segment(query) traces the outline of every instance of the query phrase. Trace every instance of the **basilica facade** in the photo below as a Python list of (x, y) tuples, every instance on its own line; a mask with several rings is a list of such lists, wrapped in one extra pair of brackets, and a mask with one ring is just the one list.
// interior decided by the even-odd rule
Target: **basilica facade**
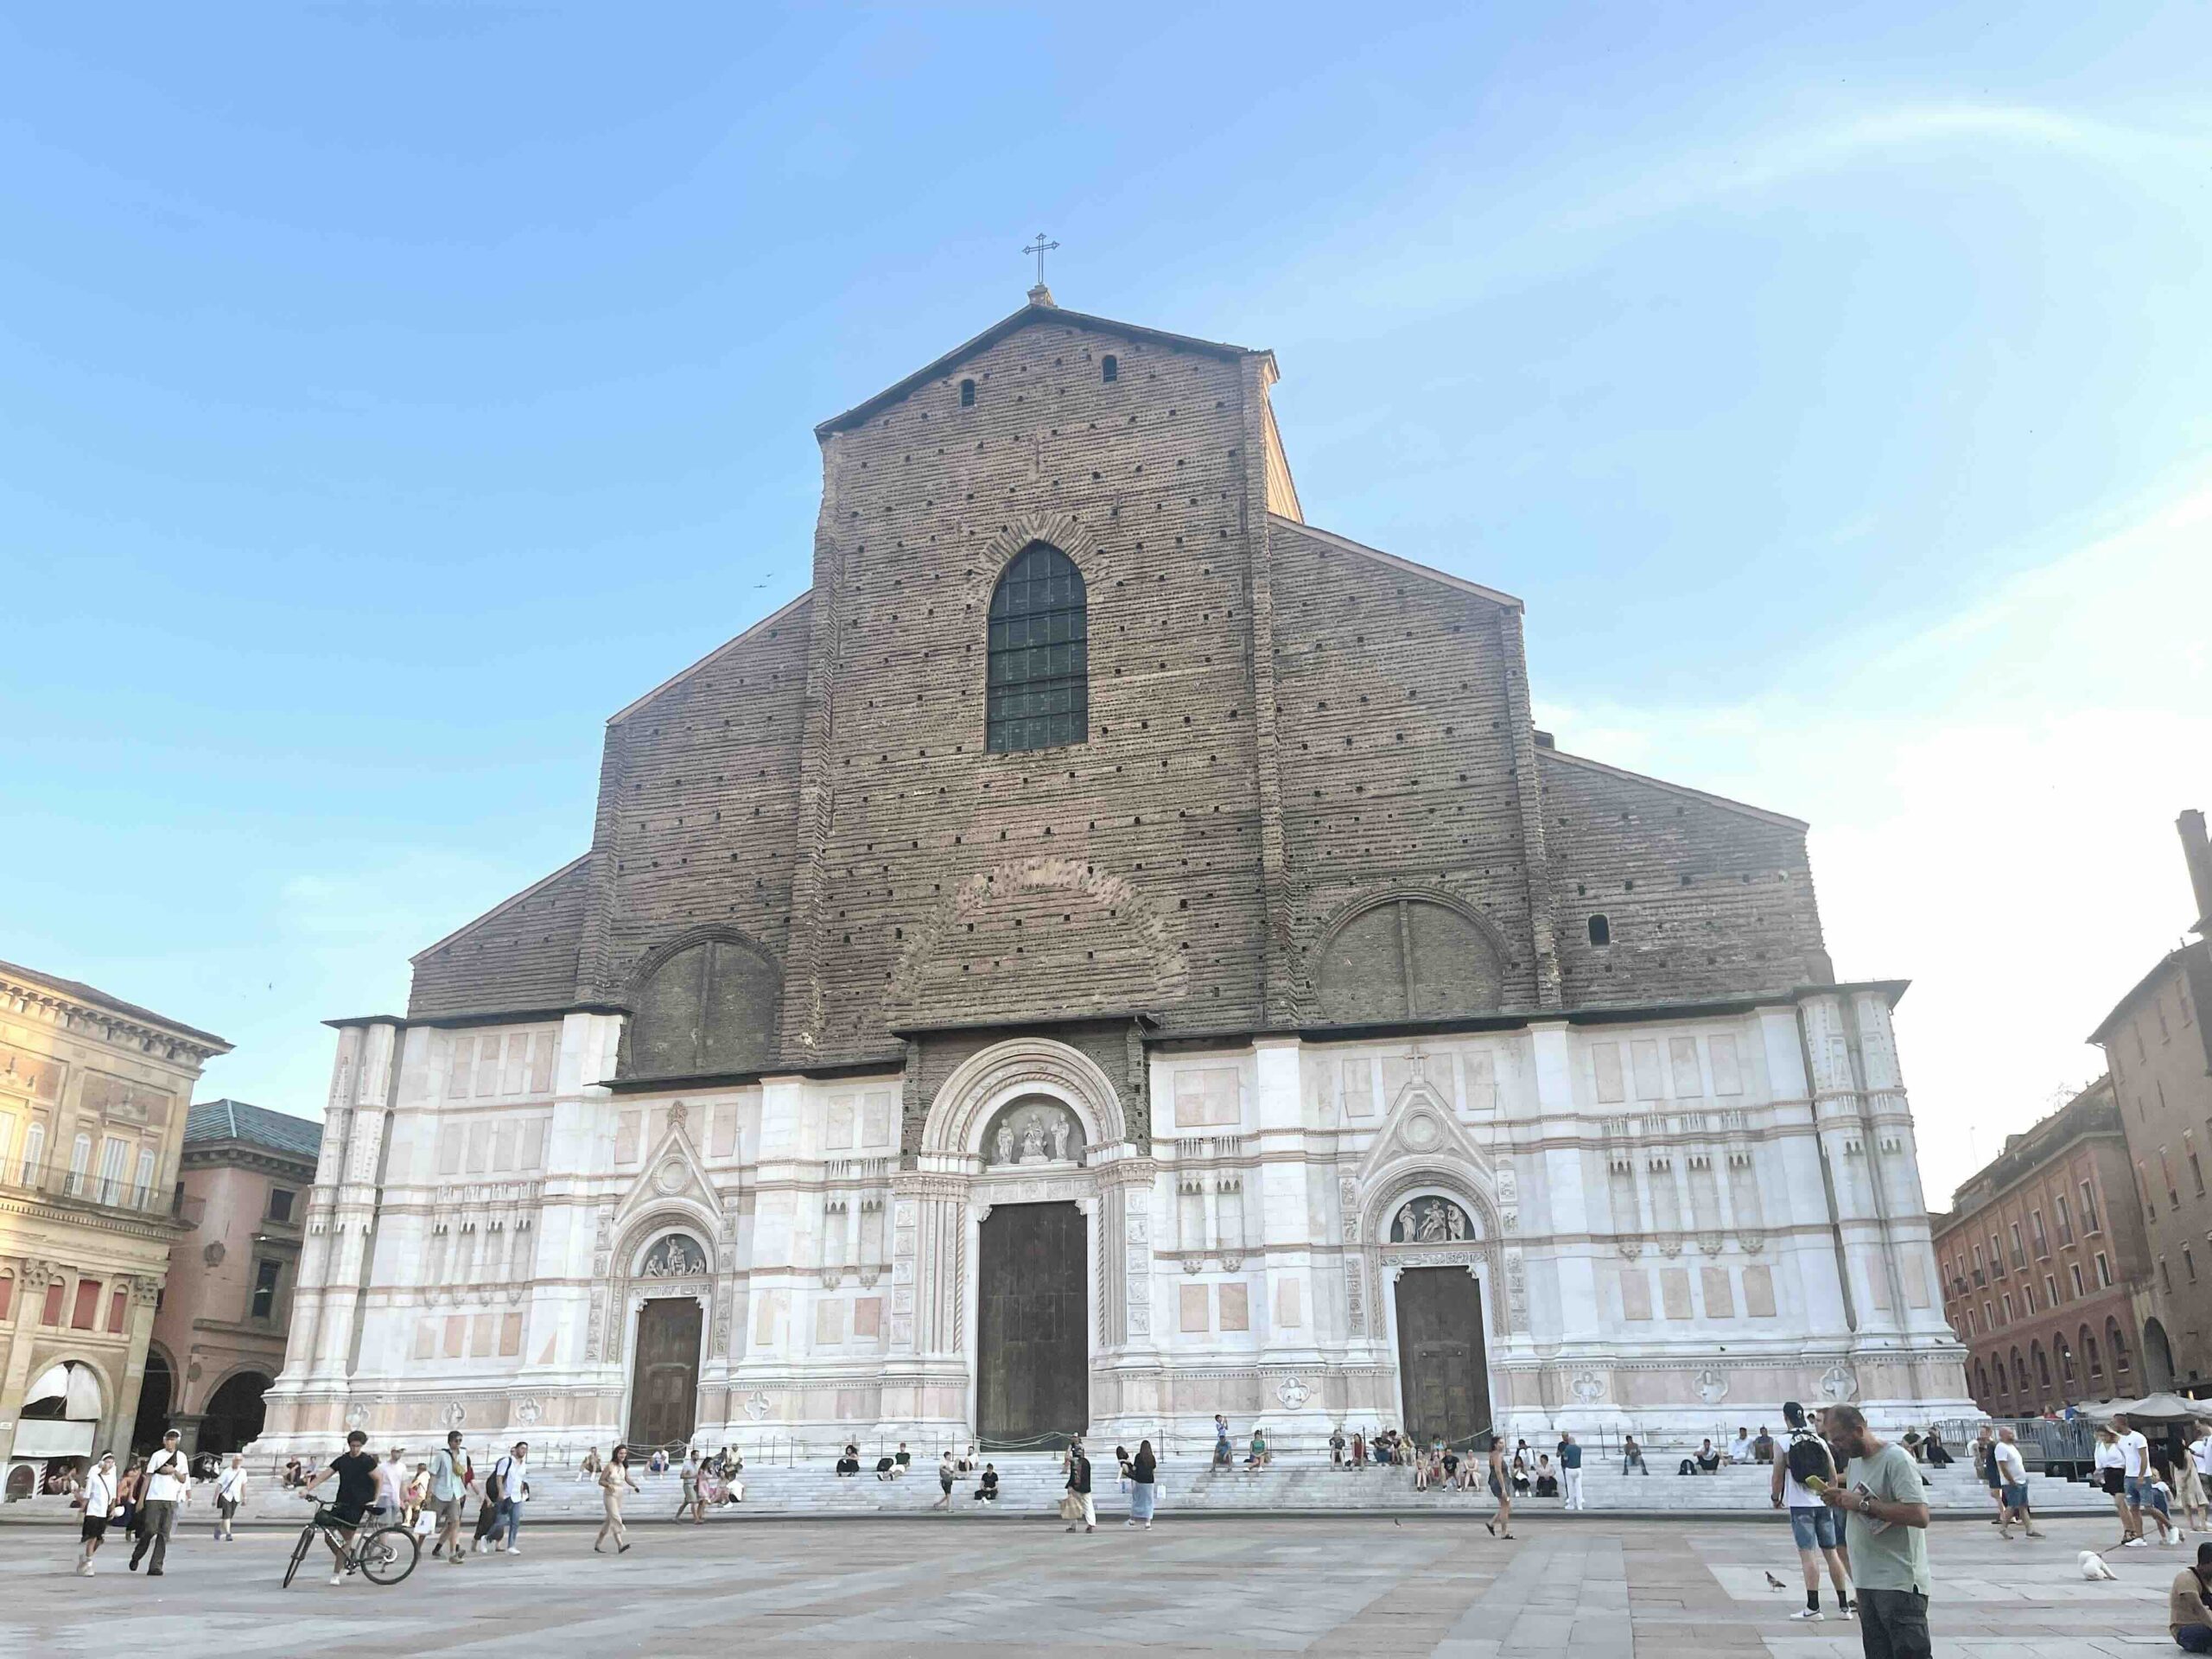
[(1614, 1428), (1665, 1437), (1777, 1418), (1782, 1399), (1859, 1401), (1878, 1421), (1968, 1414), (1959, 1346), (1943, 1319), (1891, 1016), (1901, 982), (1837, 983), (1825, 950), (1800, 821), (1562, 752), (1532, 722), (1518, 601), (1309, 524), (1271, 410), (1272, 355), (1070, 312), (1039, 287), (1013, 316), (817, 429), (824, 478), (810, 591), (612, 717), (587, 851), (416, 957), (406, 1014), (343, 1019), (283, 1374), (268, 1396), (267, 1449), (319, 1448), (352, 1425), (418, 1445), (448, 1427), (547, 1443), (830, 1444), (844, 1437), (1044, 1446), (1069, 1433), (1198, 1440), (1217, 1411), (1294, 1446), (1342, 1425), (1467, 1437)]

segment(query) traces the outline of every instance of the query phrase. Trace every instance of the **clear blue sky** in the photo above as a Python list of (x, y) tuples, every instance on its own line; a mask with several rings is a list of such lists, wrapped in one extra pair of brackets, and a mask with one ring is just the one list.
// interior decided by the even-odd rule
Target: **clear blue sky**
[(19, 8), (0, 26), (0, 573), (8, 626), (0, 656), (0, 955), (91, 981), (235, 1039), (204, 1089), (313, 1115), (326, 1087), (329, 1016), (402, 1007), (406, 956), (585, 846), (603, 717), (804, 586), (819, 469), (810, 428), (1019, 305), (1039, 226), (1065, 243), (1048, 272), (1064, 304), (1279, 352), (1285, 440), (1314, 521), (1524, 596), (1540, 704), (1566, 745), (1815, 818), (1816, 868), (1843, 971), (1916, 977), (1904, 1025), (1935, 1197), (2095, 1062), (2077, 1039), (2188, 919), (2171, 817), (2211, 798), (2202, 623), (2212, 429), (2212, 12), (2202, 6), (1669, 8), (904, 8), (327, 6)]

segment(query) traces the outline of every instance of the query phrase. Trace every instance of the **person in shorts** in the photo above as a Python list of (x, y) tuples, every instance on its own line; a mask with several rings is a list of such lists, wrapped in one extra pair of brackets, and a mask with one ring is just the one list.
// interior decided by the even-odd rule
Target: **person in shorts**
[(216, 1478), (216, 1503), (218, 1516), (213, 1535), (219, 1541), (235, 1541), (234, 1523), (235, 1516), (246, 1494), (249, 1477), (242, 1453), (233, 1452), (228, 1467), (223, 1469)]
[(2035, 1528), (2029, 1505), (2028, 1476), (2024, 1460), (2018, 1446), (2015, 1429), (2008, 1426), (1999, 1430), (1993, 1454), (2001, 1477), (2000, 1498), (2003, 1508), (2000, 1537), (2010, 1540), (2012, 1524), (2016, 1518), (2025, 1529), (2027, 1536), (2037, 1539), (2044, 1535)]
[(105, 1452), (86, 1475), (80, 1496), (83, 1508), (79, 1558), (76, 1571), (79, 1576), (93, 1576), (92, 1560), (105, 1538), (111, 1517), (118, 1509), (118, 1477), (112, 1452)]
[(367, 1435), (358, 1428), (348, 1434), (346, 1451), (301, 1487), (302, 1496), (309, 1496), (332, 1473), (338, 1477), (336, 1491), (325, 1513), (332, 1530), (323, 1535), (333, 1556), (332, 1586), (343, 1585), (351, 1540), (377, 1499), (378, 1489), (378, 1462), (365, 1449)]
[(457, 1428), (448, 1433), (446, 1445), (436, 1452), (432, 1462), (429, 1497), (435, 1507), (438, 1527), (434, 1554), (443, 1554), (454, 1564), (462, 1564), (467, 1558), (459, 1537), (462, 1510), (467, 1495), (474, 1486), (473, 1464), (462, 1448), (462, 1434)]
[(1789, 1616), (1796, 1621), (1821, 1621), (1825, 1617), (1821, 1605), (1821, 1574), (1823, 1560), (1834, 1589), (1840, 1614), (1847, 1618), (1854, 1614), (1842, 1554), (1843, 1518), (1802, 1482), (1808, 1476), (1827, 1484), (1836, 1479), (1836, 1465), (1827, 1444), (1810, 1428), (1802, 1405), (1793, 1401), (1783, 1403), (1787, 1442), (1774, 1461), (1770, 1498), (1774, 1508), (1787, 1510), (1800, 1560), (1805, 1591), (1805, 1607)]

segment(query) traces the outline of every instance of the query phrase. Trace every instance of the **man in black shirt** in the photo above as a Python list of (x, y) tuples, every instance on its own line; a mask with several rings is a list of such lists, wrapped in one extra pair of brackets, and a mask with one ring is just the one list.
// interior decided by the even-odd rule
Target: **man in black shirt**
[(1072, 1522), (1065, 1529), (1070, 1532), (1077, 1531), (1078, 1524), (1084, 1532), (1096, 1532), (1096, 1511), (1092, 1495), (1091, 1466), (1078, 1439), (1071, 1444), (1069, 1454), (1066, 1491), (1074, 1501), (1070, 1507), (1073, 1511)]
[[(328, 1507), (332, 1521), (349, 1542), (368, 1509), (376, 1500), (378, 1488), (377, 1459), (364, 1450), (367, 1437), (364, 1431), (355, 1429), (347, 1436), (347, 1450), (303, 1486), (302, 1495), (310, 1494), (332, 1472), (339, 1476), (336, 1494)], [(331, 1585), (343, 1585), (346, 1560), (337, 1540), (325, 1535), (334, 1560)]]

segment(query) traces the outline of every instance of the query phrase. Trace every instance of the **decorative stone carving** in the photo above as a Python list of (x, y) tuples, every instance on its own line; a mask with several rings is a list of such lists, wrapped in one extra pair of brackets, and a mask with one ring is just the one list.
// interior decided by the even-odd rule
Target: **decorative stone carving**
[(1822, 1397), (1834, 1403), (1847, 1403), (1856, 1395), (1859, 1387), (1855, 1375), (1847, 1368), (1840, 1363), (1830, 1367), (1819, 1380), (1818, 1387)]
[(542, 1420), (543, 1411), (540, 1402), (533, 1396), (524, 1396), (515, 1403), (512, 1411), (513, 1421), (525, 1427), (534, 1426)]
[(757, 1423), (766, 1417), (771, 1408), (771, 1402), (767, 1395), (761, 1390), (756, 1389), (745, 1398), (742, 1408), (748, 1419)]
[(695, 1241), (682, 1234), (670, 1233), (653, 1246), (639, 1268), (637, 1277), (645, 1280), (664, 1280), (705, 1276), (709, 1268), (704, 1251)]
[(226, 1248), (223, 1241), (218, 1240), (207, 1244), (202, 1252), (204, 1264), (211, 1268), (219, 1266), (226, 1255)]
[(677, 1193), (687, 1182), (687, 1170), (681, 1160), (671, 1158), (662, 1161), (654, 1171), (653, 1184), (658, 1192), (665, 1195)]
[(448, 1401), (439, 1411), (439, 1422), (449, 1431), (461, 1427), (467, 1420), (467, 1413), (466, 1407), (460, 1401)]
[(1309, 1386), (1298, 1376), (1291, 1376), (1281, 1380), (1274, 1389), (1275, 1396), (1286, 1409), (1295, 1411), (1302, 1408), (1313, 1394)]
[(1726, 1398), (1730, 1386), (1728, 1378), (1716, 1368), (1707, 1368), (1697, 1372), (1692, 1381), (1700, 1400), (1708, 1405), (1718, 1405)]
[(356, 1402), (348, 1406), (343, 1416), (343, 1422), (348, 1431), (365, 1429), (370, 1419), (370, 1410), (365, 1402)]
[(1423, 1197), (1406, 1205), (1393, 1221), (1389, 1236), (1391, 1243), (1434, 1244), (1463, 1242), (1473, 1236), (1473, 1229), (1465, 1211), (1453, 1201), (1436, 1197)]
[(1604, 1376), (1594, 1370), (1586, 1369), (1576, 1373), (1571, 1381), (1570, 1389), (1579, 1401), (1586, 1407), (1591, 1406), (1605, 1397), (1607, 1389)]

